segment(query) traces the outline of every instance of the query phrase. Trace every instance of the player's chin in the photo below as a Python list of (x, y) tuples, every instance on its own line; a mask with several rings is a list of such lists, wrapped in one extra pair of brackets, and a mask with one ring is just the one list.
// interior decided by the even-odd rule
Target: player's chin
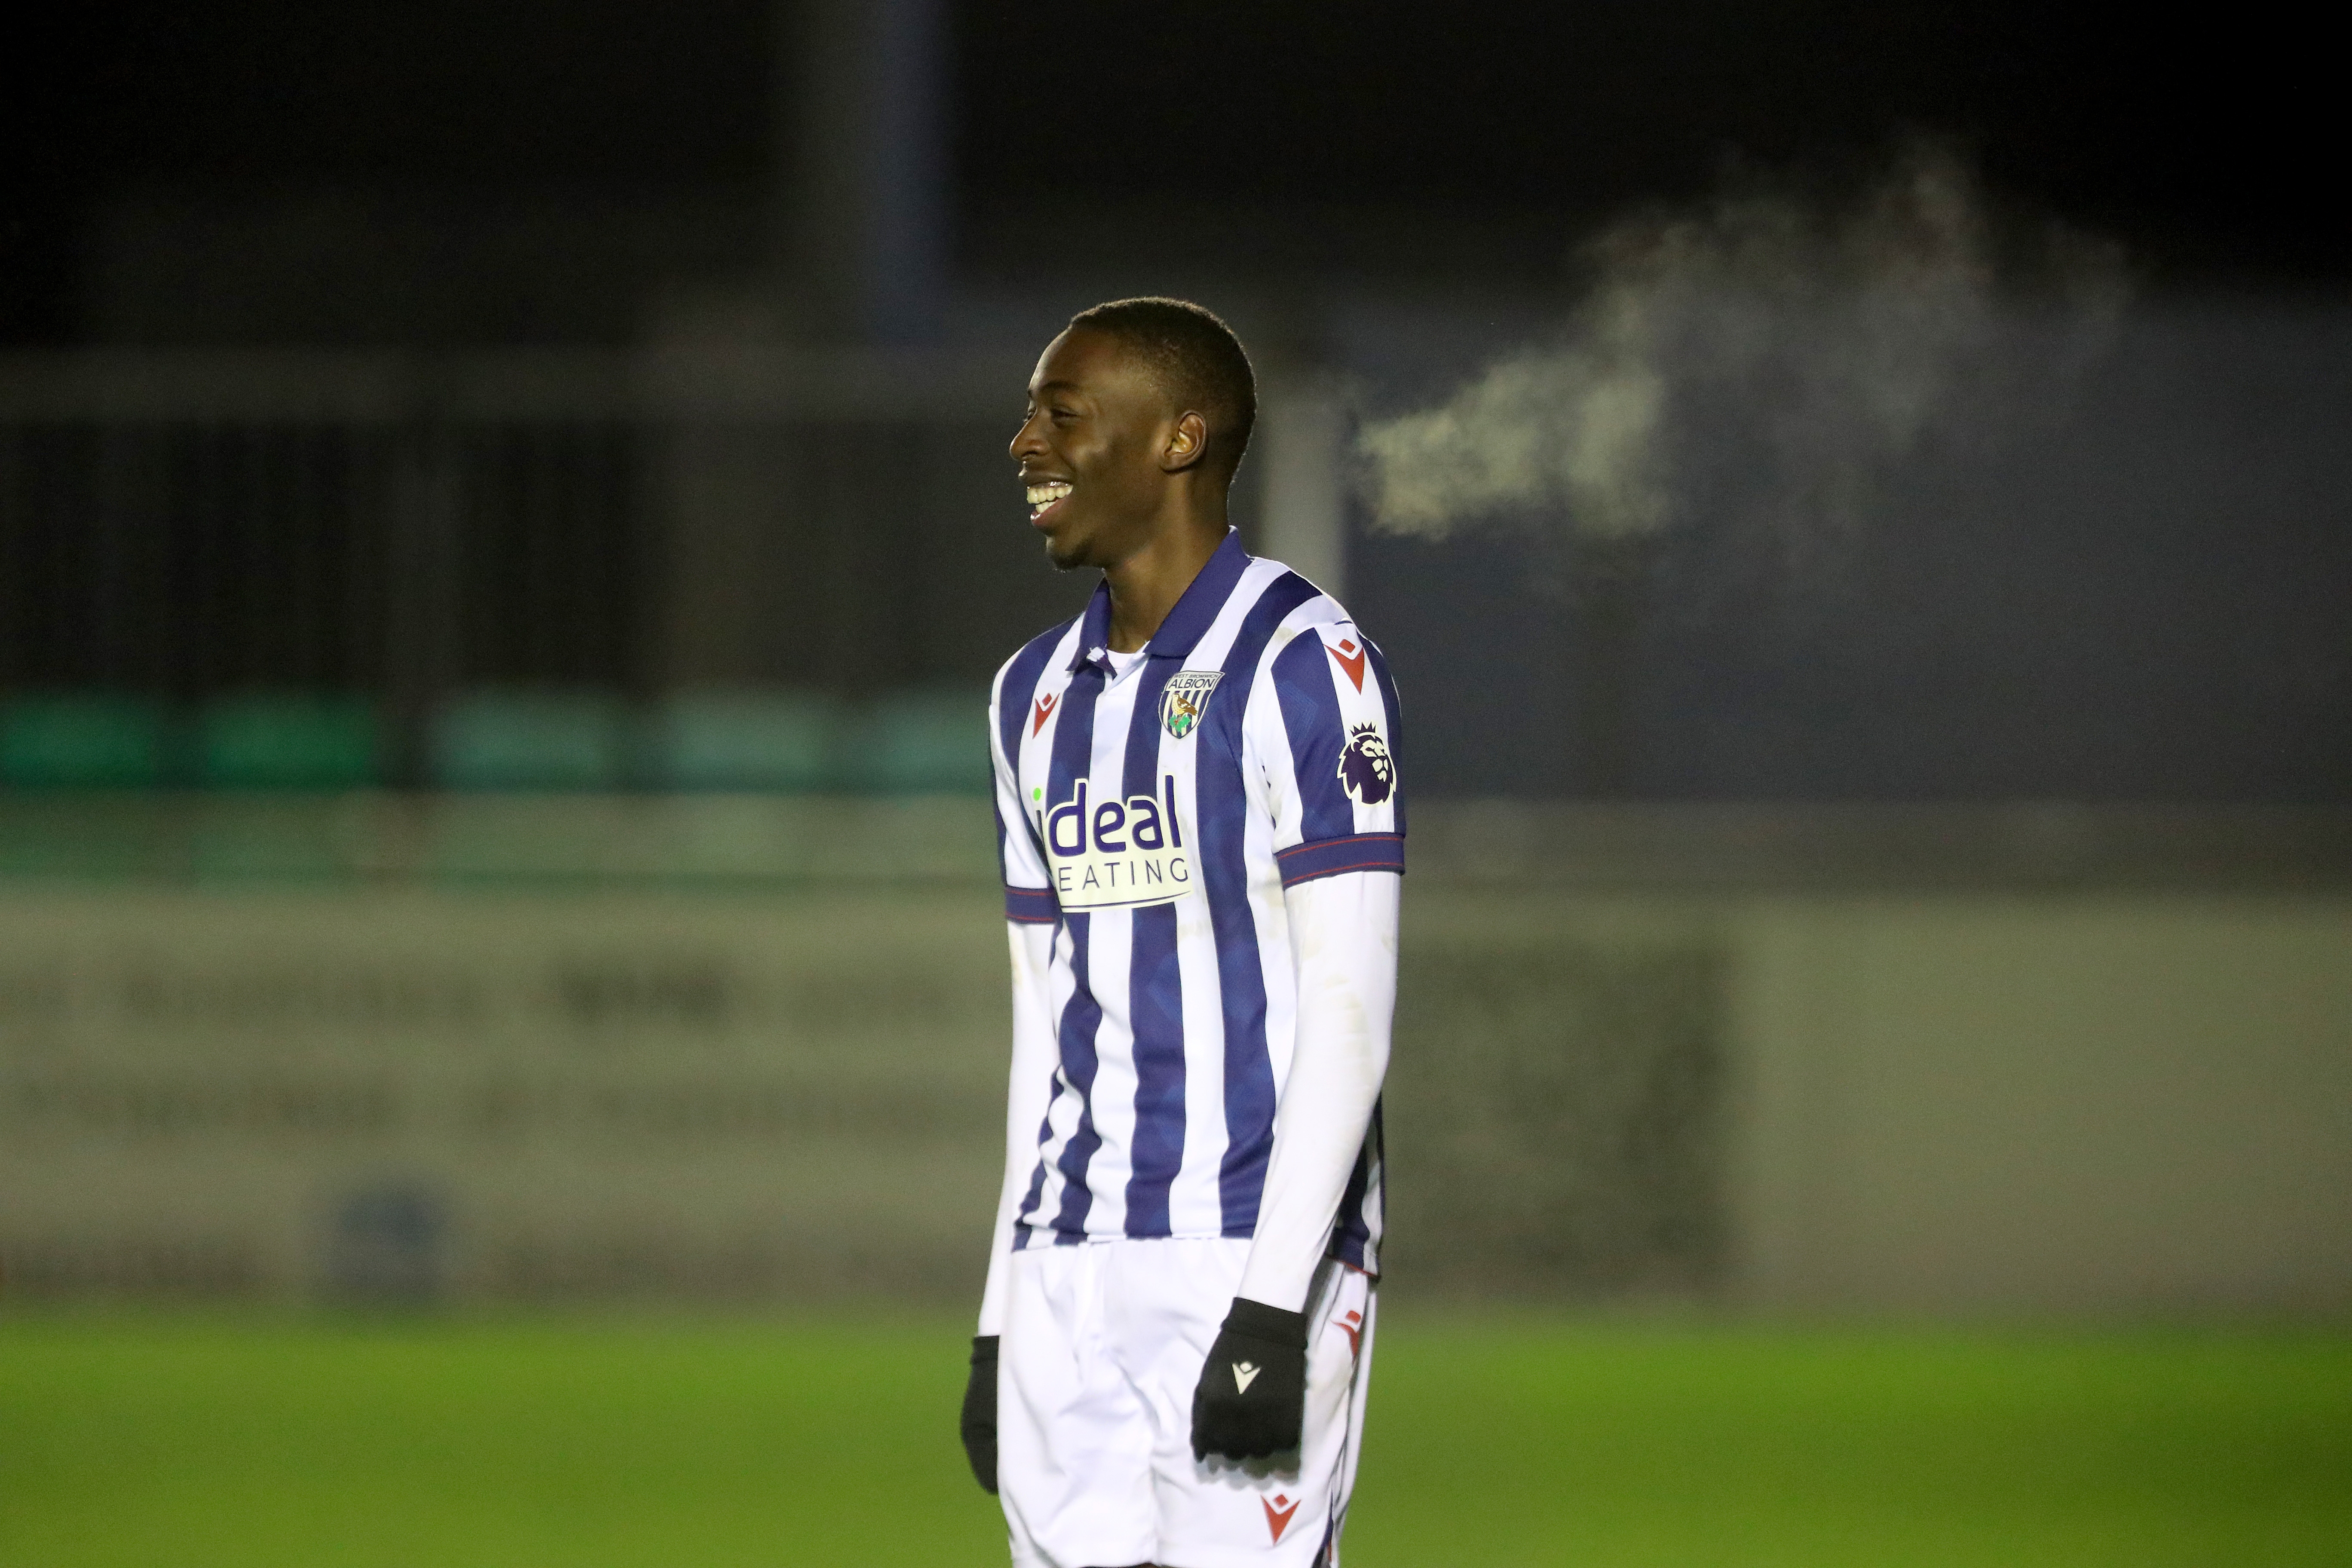
[(1071, 571), (1091, 564), (1086, 541), (1081, 531), (1066, 527), (1045, 534), (1045, 544), (1049, 562), (1058, 571)]

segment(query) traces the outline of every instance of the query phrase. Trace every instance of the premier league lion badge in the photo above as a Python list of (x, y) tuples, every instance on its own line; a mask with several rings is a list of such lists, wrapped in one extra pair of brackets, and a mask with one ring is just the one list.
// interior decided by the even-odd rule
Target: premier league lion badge
[(1337, 772), (1345, 792), (1360, 805), (1371, 806), (1386, 801), (1392, 793), (1395, 777), (1394, 763), (1377, 722), (1353, 727), (1339, 758)]
[(1183, 740), (1197, 728), (1204, 714), (1212, 692), (1222, 678), (1222, 671), (1181, 670), (1171, 678), (1160, 697), (1159, 714), (1167, 732), (1176, 740)]

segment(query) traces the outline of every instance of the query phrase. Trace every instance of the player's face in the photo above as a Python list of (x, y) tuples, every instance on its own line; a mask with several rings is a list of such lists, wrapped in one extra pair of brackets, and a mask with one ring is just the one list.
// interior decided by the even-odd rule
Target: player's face
[(1027, 417), (1008, 449), (1020, 468), (1034, 526), (1045, 535), (1049, 559), (1061, 569), (1113, 567), (1143, 547), (1168, 491), (1169, 473), (1161, 459), (1178, 428), (1166, 399), (1134, 355), (1108, 334), (1076, 327), (1058, 335), (1041, 356), (1029, 384)]

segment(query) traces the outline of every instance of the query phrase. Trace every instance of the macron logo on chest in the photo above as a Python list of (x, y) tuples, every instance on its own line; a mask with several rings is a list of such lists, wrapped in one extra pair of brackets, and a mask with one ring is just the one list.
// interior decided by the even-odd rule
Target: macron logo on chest
[(1039, 697), (1035, 700), (1032, 732), (1033, 736), (1042, 731), (1043, 726), (1050, 717), (1057, 702), (1057, 694), (1049, 693)]

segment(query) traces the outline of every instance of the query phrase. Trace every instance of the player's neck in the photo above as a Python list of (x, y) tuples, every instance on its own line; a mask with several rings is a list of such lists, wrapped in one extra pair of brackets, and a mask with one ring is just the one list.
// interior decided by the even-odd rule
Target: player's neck
[(1112, 650), (1128, 654), (1144, 647), (1223, 541), (1226, 526), (1221, 505), (1214, 517), (1186, 517), (1157, 531), (1142, 548), (1104, 572), (1111, 600), (1108, 643)]

